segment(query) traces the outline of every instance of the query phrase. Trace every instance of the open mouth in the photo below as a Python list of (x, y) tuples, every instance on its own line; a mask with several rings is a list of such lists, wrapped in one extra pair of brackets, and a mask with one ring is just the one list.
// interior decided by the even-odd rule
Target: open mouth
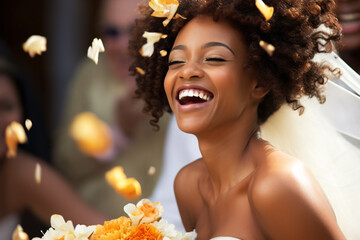
[(352, 13), (341, 13), (337, 16), (339, 17), (339, 21), (342, 27), (342, 32), (345, 34), (349, 34), (357, 32), (360, 30), (360, 12), (356, 12)]
[(183, 89), (178, 92), (178, 94), (177, 99), (181, 105), (185, 105), (194, 104), (204, 103), (212, 100), (213, 99), (213, 95), (212, 93), (205, 90), (195, 89)]

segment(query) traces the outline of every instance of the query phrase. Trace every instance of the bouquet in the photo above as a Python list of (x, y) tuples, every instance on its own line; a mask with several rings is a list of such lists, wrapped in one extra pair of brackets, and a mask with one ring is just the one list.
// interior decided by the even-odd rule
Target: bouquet
[(174, 225), (161, 218), (164, 210), (161, 204), (157, 202), (153, 202), (147, 199), (143, 199), (135, 205), (130, 203), (125, 206), (124, 210), (129, 217), (123, 216), (109, 221), (105, 221), (104, 225), (90, 226), (78, 225), (74, 228), (72, 221), (65, 222), (64, 218), (61, 215), (55, 214), (51, 216), (51, 226), (41, 238), (35, 237), (31, 240), (194, 240), (197, 235), (195, 231), (184, 233), (176, 230)]

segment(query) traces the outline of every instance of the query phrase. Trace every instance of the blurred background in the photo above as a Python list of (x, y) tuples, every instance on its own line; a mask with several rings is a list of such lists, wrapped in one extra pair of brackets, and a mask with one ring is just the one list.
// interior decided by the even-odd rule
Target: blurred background
[[(32, 82), (46, 121), (47, 127), (51, 133), (55, 129), (58, 123), (65, 97), (68, 84), (80, 60), (86, 57), (87, 49), (91, 44), (93, 38), (96, 37), (95, 23), (98, 18), (98, 9), (101, 1), (97, 0), (34, 0), (30, 1), (26, 0), (0, 0), (0, 37), (1, 45), (6, 47), (11, 58), (23, 69), (24, 69)], [(30, 36), (35, 34), (47, 37), (47, 51), (40, 56), (32, 58), (22, 49), (22, 45)]]

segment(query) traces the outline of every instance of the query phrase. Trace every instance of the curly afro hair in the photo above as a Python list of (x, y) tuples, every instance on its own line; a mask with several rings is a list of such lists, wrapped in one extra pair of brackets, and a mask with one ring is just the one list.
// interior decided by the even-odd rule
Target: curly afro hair
[[(162, 23), (164, 18), (151, 17), (152, 10), (147, 3), (139, 6), (142, 17), (136, 20), (135, 29), (129, 43), (129, 51), (134, 60), (129, 71), (136, 76), (137, 86), (137, 96), (145, 100), (144, 111), (150, 113), (154, 118), (149, 122), (155, 126), (165, 111), (171, 112), (164, 89), (163, 84), (168, 68), (168, 57), (162, 57), (159, 51), (164, 50), (170, 52), (177, 35), (184, 25), (199, 15), (213, 16), (214, 21), (226, 20), (243, 35), (249, 52), (246, 67), (261, 69), (258, 79), (259, 83), (271, 89), (258, 106), (258, 118), (259, 124), (265, 122), (270, 115), (280, 108), (282, 104), (286, 102), (291, 105), (294, 110), (299, 110), (301, 115), (304, 109), (299, 100), (302, 95), (306, 95), (310, 97), (316, 97), (322, 104), (325, 100), (321, 86), (327, 82), (325, 71), (331, 67), (311, 61), (316, 53), (333, 51), (333, 45), (339, 41), (341, 36), (341, 29), (334, 14), (335, 0), (263, 0), (267, 5), (275, 7), (273, 17), (267, 22), (255, 5), (255, 0), (180, 0), (177, 13), (187, 18), (172, 19), (165, 28)], [(155, 44), (154, 54), (150, 57), (142, 57), (139, 52), (146, 39), (142, 37), (144, 31), (153, 32), (159, 32), (169, 36)], [(269, 56), (259, 44), (260, 40), (272, 44), (276, 49), (272, 56)], [(145, 74), (138, 74), (136, 67), (143, 69)]]

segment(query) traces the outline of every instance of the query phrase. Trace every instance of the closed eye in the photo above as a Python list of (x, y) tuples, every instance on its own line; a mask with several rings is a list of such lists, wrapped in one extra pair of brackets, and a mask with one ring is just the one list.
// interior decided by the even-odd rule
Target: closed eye
[(209, 57), (211, 58), (206, 58), (205, 61), (209, 61), (220, 62), (225, 62), (226, 60), (222, 58), (214, 57)]
[(174, 60), (172, 62), (171, 60), (168, 64), (168, 66), (172, 66), (172, 65), (184, 63), (184, 61)]

